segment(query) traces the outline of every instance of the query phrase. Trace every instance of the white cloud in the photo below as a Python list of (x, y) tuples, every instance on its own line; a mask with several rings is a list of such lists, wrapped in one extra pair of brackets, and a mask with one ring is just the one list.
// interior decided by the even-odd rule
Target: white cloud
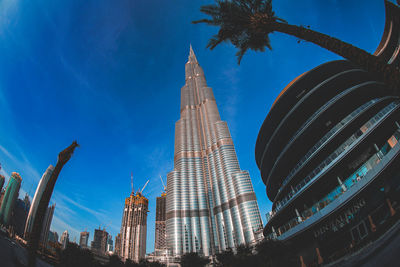
[(10, 23), (10, 22), (14, 20), (13, 16), (17, 13), (19, 6), (19, 1), (17, 0), (2, 0), (0, 3), (0, 34), (2, 34), (4, 30)]
[(18, 161), (7, 149), (0, 145), (0, 149), (7, 157), (13, 161), (17, 162)]
[(229, 92), (223, 104), (223, 108), (225, 112), (226, 117), (221, 119), (228, 122), (228, 125), (231, 132), (236, 130), (236, 120), (237, 108), (239, 96), (239, 89), (238, 85), (239, 81), (239, 68), (236, 65), (222, 72), (226, 80), (229, 87)]
[(65, 201), (82, 210), (94, 216), (99, 220), (103, 220), (104, 218), (104, 214), (98, 211), (94, 210), (79, 203), (70, 198), (63, 194), (57, 192), (57, 194), (60, 198), (61, 200), (65, 200)]
[[(0, 145), (0, 152), (7, 158), (11, 161), (16, 168), (25, 174), (25, 177), (22, 177), (24, 182), (31, 183), (35, 183), (35, 185), (39, 181), (41, 176), (39, 173), (33, 166), (18, 145), (14, 145), (19, 155), (22, 155), (19, 157), (12, 153), (4, 147)], [(7, 179), (10, 175), (4, 170), (3, 171), (4, 166), (2, 163), (2, 173), (6, 175)], [(32, 179), (33, 177), (33, 180), (29, 180)], [(19, 158), (22, 157), (22, 159)]]
[(62, 233), (67, 229), (70, 235), (70, 240), (73, 240), (72, 236), (79, 237), (80, 235), (80, 231), (69, 224), (67, 223), (56, 215), (54, 215), (53, 218), (51, 228), (52, 231), (56, 231), (60, 237)]

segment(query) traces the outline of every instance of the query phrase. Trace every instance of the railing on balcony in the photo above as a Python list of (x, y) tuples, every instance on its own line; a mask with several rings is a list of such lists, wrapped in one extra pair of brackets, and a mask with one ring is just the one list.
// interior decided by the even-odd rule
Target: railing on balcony
[(275, 209), (273, 213), (274, 214), (284, 207), (293, 197), (320, 174), (333, 164), (335, 160), (348, 150), (353, 145), (362, 138), (364, 134), (370, 131), (372, 127), (379, 123), (381, 121), (385, 119), (385, 117), (399, 105), (399, 101), (395, 101), (385, 107), (362, 126), (333, 152), (322, 162), (309, 174), (293, 188), (281, 201), (277, 202)]
[(285, 186), (289, 181), (295, 174), (312, 155), (325, 143), (328, 142), (331, 137), (344, 127), (348, 125), (346, 124), (356, 117), (364, 110), (368, 108), (374, 104), (375, 103), (379, 101), (378, 97), (377, 99), (373, 99), (362, 105), (352, 112), (337, 124), (329, 131), (310, 149), (299, 161), (294, 167), (284, 180), (281, 186)]
[[(363, 179), (365, 175), (377, 165), (386, 155), (391, 149), (397, 145), (400, 138), (400, 129), (397, 129), (395, 132), (379, 150), (378, 152), (374, 154), (360, 167), (356, 171), (346, 178), (343, 182), (339, 181), (340, 184), (331, 191), (330, 193), (307, 209), (298, 214), (299, 216), (294, 217), (285, 224), (281, 226), (275, 230), (275, 229), (265, 238), (276, 238), (295, 226), (305, 221), (318, 212), (327, 206), (336, 199), (342, 194), (355, 184)], [(272, 211), (269, 217), (271, 220)]]

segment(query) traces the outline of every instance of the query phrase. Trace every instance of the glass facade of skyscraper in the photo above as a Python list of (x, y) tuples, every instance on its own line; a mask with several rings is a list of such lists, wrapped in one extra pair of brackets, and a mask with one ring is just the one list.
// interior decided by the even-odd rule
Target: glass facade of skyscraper
[(4, 225), (8, 225), (10, 221), (11, 214), (18, 196), (20, 187), (21, 185), (22, 178), (21, 177), (18, 173), (14, 172), (13, 172), (8, 182), (8, 183), (3, 199), (0, 210), (0, 223)]
[(42, 199), (44, 191), (53, 172), (54, 168), (52, 165), (49, 165), (38, 184), (29, 212), (27, 220), (25, 227), (24, 234), (25, 239), (28, 239), (29, 234), (32, 230), (34, 220), (36, 216), (38, 207), (41, 199)]
[(181, 255), (188, 252), (196, 252), (208, 256), (230, 248), (234, 248), (241, 244), (249, 244), (255, 241), (255, 233), (263, 227), (249, 173), (240, 169), (232, 139), (226, 122), (221, 121), (212, 89), (207, 86), (203, 71), (198, 62), (191, 47), (189, 59), (185, 66), (186, 82), (181, 91), (181, 117), (175, 125), (175, 139), (174, 170), (168, 174), (167, 181), (166, 225), (167, 245), (172, 251), (174, 255)]

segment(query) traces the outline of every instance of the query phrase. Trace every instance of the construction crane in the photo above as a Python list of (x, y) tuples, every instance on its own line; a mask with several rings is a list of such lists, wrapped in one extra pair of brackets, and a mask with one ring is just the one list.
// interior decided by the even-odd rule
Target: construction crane
[(138, 191), (141, 195), (143, 191), (149, 182), (149, 180), (147, 180), (147, 181), (143, 187), (140, 191)]
[[(111, 220), (107, 225), (103, 227), (103, 231), (106, 231), (106, 228), (110, 226), (112, 222)], [(99, 229), (100, 229), (100, 228), (99, 227)]]
[(132, 194), (134, 192), (133, 183), (133, 172), (131, 172), (131, 186), (132, 192), (131, 190)]
[(166, 187), (162, 179), (162, 178), (160, 174), (160, 179), (162, 183), (164, 191), (165, 193), (166, 191)]

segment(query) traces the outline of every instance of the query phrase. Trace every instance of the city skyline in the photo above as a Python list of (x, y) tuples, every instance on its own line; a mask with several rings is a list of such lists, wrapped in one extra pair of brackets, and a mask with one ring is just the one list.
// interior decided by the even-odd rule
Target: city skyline
[[(228, 122), (242, 168), (249, 170), (255, 189), (263, 221), (271, 206), (265, 195), (265, 189), (254, 160), (254, 145), (261, 123), (281, 88), (299, 74), (329, 60), (339, 58), (319, 48), (282, 35), (274, 35), (272, 41), (275, 49), (271, 52), (249, 54), (244, 57), (241, 66), (237, 66), (234, 48), (227, 44), (210, 52), (204, 48), (213, 29), (199, 25), (190, 25), (191, 21), (202, 17), (198, 10), (202, 2), (176, 3), (177, 12), (173, 15), (163, 14), (167, 4), (159, 2), (148, 18), (140, 14), (150, 6), (143, 4), (134, 5), (124, 1), (111, 7), (102, 2), (96, 6), (89, 2), (79, 13), (77, 2), (56, 6), (41, 0), (37, 4), (5, 1), (1, 5), (9, 21), (20, 20), (16, 23), (0, 20), (1, 44), (4, 52), (1, 56), (0, 70), (1, 136), (0, 150), (1, 174), (6, 176), (6, 185), (11, 172), (20, 172), (23, 179), (20, 198), (27, 192), (32, 199), (38, 181), (57, 151), (75, 138), (83, 145), (60, 176), (51, 203), (57, 203), (51, 229), (61, 234), (66, 228), (75, 239), (86, 228), (91, 231), (112, 221), (110, 233), (114, 236), (119, 232), (123, 198), (130, 193), (130, 171), (134, 172), (135, 188), (151, 178), (145, 195), (149, 200), (149, 215), (147, 237), (147, 252), (153, 251), (156, 196), (162, 192), (162, 186), (158, 179), (172, 169), (174, 124), (179, 114), (179, 89), (182, 84), (183, 65), (187, 57), (187, 47), (191, 42), (207, 73), (208, 83), (214, 87), (222, 118)], [(274, 2), (276, 10), (293, 23), (306, 25), (350, 42), (370, 52), (375, 49), (383, 31), (383, 1), (343, 3), (308, 1), (295, 8), (296, 3)], [(61, 11), (75, 14), (72, 20), (58, 17)], [(363, 30), (354, 34), (349, 26)], [(172, 20), (168, 26), (160, 26), (167, 20)], [(166, 41), (162, 48), (156, 40)], [(111, 12), (111, 22), (104, 14)], [(176, 41), (171, 41), (169, 36), (178, 36)], [(143, 45), (136, 45), (138, 40), (144, 40)], [(308, 54), (314, 54), (314, 58), (304, 58)], [(160, 17), (161, 21), (153, 20), (154, 15)], [(159, 27), (166, 31), (159, 36)], [(147, 128), (149, 121), (153, 121), (151, 128)], [(141, 27), (152, 22), (154, 26)], [(297, 16), (293, 10), (301, 10)]]

